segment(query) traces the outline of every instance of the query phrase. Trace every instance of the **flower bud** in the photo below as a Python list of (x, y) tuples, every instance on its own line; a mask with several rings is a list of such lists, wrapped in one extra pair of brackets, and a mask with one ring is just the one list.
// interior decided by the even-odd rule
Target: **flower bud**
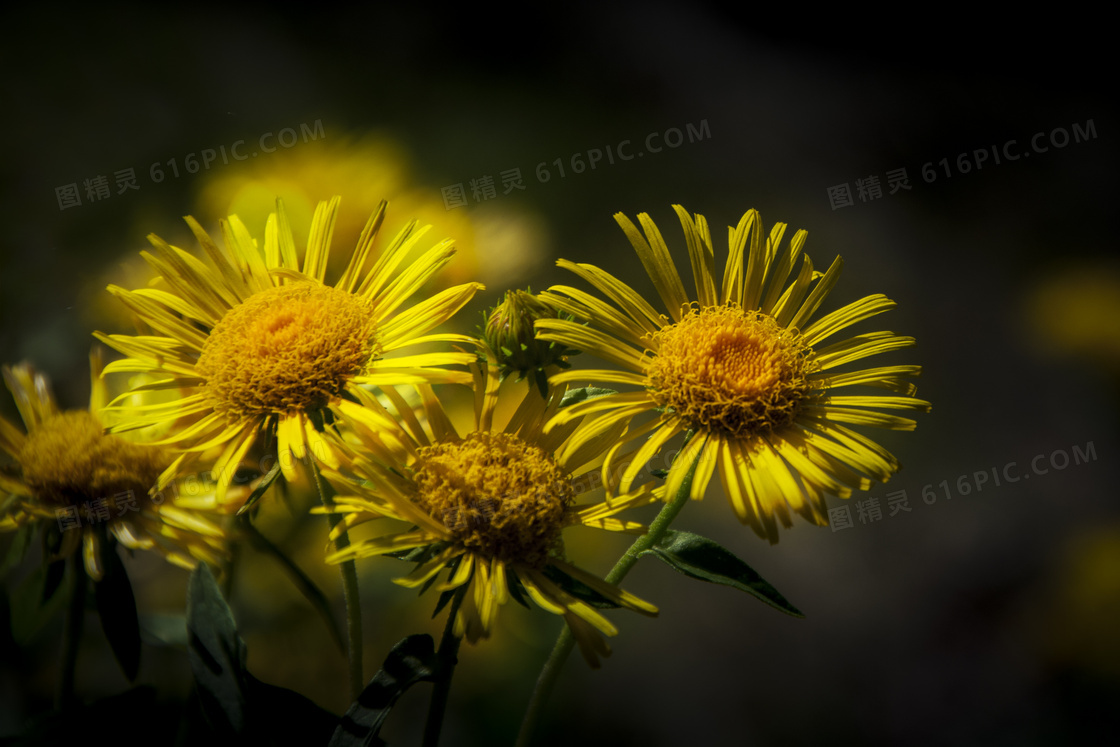
[(534, 378), (543, 396), (547, 396), (548, 367), (568, 368), (567, 357), (578, 352), (561, 344), (537, 339), (534, 330), (534, 322), (539, 319), (550, 319), (561, 318), (559, 313), (530, 292), (514, 290), (506, 292), (503, 301), (486, 314), (483, 337), (497, 357), (502, 377), (516, 372), (518, 381), (530, 375)]

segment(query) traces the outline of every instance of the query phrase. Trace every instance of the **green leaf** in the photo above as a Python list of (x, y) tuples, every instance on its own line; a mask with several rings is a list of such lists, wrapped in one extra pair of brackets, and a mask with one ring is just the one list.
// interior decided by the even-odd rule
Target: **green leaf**
[(340, 720), (328, 747), (366, 747), (378, 743), (378, 732), (396, 701), (413, 684), (423, 681), (434, 682), (439, 666), (432, 637), (426, 634), (415, 634), (407, 637), (396, 644), (385, 659), (381, 669), (370, 681), (357, 700), (351, 706)]
[(245, 671), (247, 700), (250, 708), (250, 729), (244, 742), (238, 742), (245, 745), (274, 745), (278, 747), (289, 745), (322, 745), (330, 739), (338, 722), (338, 715), (320, 707), (303, 695), (292, 690), (262, 682), (249, 673)]
[(142, 641), (155, 645), (188, 647), (189, 642), (185, 615), (180, 614), (162, 613), (140, 613), (139, 622)]
[(130, 682), (134, 681), (138, 673), (141, 653), (140, 629), (135, 599), (126, 570), (115, 548), (102, 537), (101, 556), (103, 571), (102, 579), (94, 584), (94, 599), (103, 630), (113, 652), (124, 673)]
[(259, 681), (245, 669), (246, 649), (236, 630), (232, 614), (207, 566), (201, 563), (192, 573), (188, 584), (186, 625), (189, 639), (188, 652), (195, 680), (198, 708), (187, 712), (181, 744), (235, 744), (258, 745), (323, 744), (337, 723), (337, 717), (321, 708), (299, 693)]
[(569, 390), (562, 396), (559, 407), (567, 407), (579, 403), (619, 393), (615, 390), (606, 388), (590, 387), (583, 387)]
[(243, 734), (247, 728), (246, 673), (244, 669), (246, 649), (236, 630), (231, 611), (223, 598), (213, 575), (205, 564), (201, 563), (191, 574), (188, 585), (187, 604), (188, 653), (204, 714), (212, 729), (221, 736)]
[(281, 469), (279, 461), (261, 478), (256, 488), (255, 487), (244, 504), (235, 514), (239, 516), (250, 510), (255, 503), (264, 495), (281, 473)]
[(4, 560), (0, 567), (0, 576), (6, 575), (10, 570), (19, 566), (22, 562), (30, 546), (34, 532), (36, 524), (32, 522), (21, 526), (15, 533)]
[(547, 565), (543, 570), (544, 575), (554, 582), (563, 590), (596, 608), (603, 609), (612, 609), (621, 606), (580, 581), (570, 576), (554, 566)]
[(641, 553), (653, 555), (685, 575), (709, 582), (730, 586), (749, 593), (778, 610), (796, 617), (805, 616), (748, 565), (719, 544), (707, 538), (689, 532), (670, 530), (655, 546)]

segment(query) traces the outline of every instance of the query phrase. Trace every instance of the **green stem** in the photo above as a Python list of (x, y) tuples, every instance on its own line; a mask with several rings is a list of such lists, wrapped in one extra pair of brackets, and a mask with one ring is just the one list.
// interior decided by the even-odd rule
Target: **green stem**
[(74, 685), (77, 655), (83, 627), (85, 612), (85, 602), (87, 590), (87, 579), (81, 553), (76, 552), (71, 554), (67, 560), (71, 567), (73, 577), (73, 587), (64, 621), (63, 642), (61, 658), (61, 672), (56, 699), (56, 709), (62, 711), (75, 704)]
[(327, 597), (303, 571), (298, 565), (254, 526), (247, 515), (243, 515), (241, 523), (241, 529), (258, 550), (271, 556), (280, 564), (299, 591), (320, 614), (326, 624), (331, 637), (341, 652), (346, 651), (340, 628)]
[[(350, 560), (339, 563), (342, 580), (344, 597), (347, 615), (347, 631), (350, 687), (352, 700), (356, 701), (364, 690), (362, 624), (358, 582), (355, 561)], [(312, 474), (323, 506), (329, 509), (334, 505), (324, 488), (318, 466), (313, 456), (309, 456)], [(346, 532), (342, 532), (335, 541), (336, 549), (340, 551), (351, 545)], [(337, 514), (327, 513), (328, 522), (332, 531), (341, 519)]]
[[(545, 705), (554, 688), (562, 667), (576, 642), (569, 627), (565, 624), (538, 678), (519, 732), (515, 747), (527, 747), (542, 714)], [(686, 475), (676, 496), (662, 508), (651, 524), (647, 533), (638, 538), (619, 560), (605, 578), (608, 583), (617, 585), (630, 571), (644, 552), (649, 549), (663, 537), (688, 500), (696, 467), (695, 461)]]
[(450, 691), (452, 677), (456, 664), (461, 637), (453, 634), (455, 620), (464, 592), (458, 590), (454, 595), (438, 653), (438, 659), (440, 663), (440, 671), (433, 690), (423, 736), (422, 747), (436, 747), (438, 744)]

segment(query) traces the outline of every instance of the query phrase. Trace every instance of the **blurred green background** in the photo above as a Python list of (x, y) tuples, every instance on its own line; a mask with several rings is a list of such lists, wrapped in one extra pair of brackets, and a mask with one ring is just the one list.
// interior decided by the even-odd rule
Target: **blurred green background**
[[(900, 307), (855, 331), (886, 329), (917, 337), (919, 346), (881, 361), (924, 365), (918, 394), (935, 405), (913, 433), (875, 434), (905, 465), (889, 486), (875, 489), (884, 518), (861, 524), (852, 498), (853, 528), (835, 532), (799, 523), (772, 548), (738, 525), (717, 486), (677, 524), (714, 537), (748, 561), (807, 615), (793, 620), (729, 589), (702, 585), (646, 560), (624, 585), (662, 608), (659, 619), (616, 613), (615, 655), (596, 673), (573, 656), (542, 726), (541, 745), (1066, 744), (1112, 736), (1111, 709), (1120, 690), (1120, 509), (1116, 501), (1120, 275), (1116, 254), (1116, 100), (1102, 23), (1080, 19), (979, 19), (910, 28), (778, 25), (707, 3), (523, 8), (516, 19), (471, 4), (426, 10), (372, 4), (349, 8), (193, 6), (189, 8), (6, 10), (0, 169), (0, 362), (31, 361), (52, 376), (61, 403), (85, 406), (90, 332), (130, 330), (104, 288), (109, 282), (137, 288), (149, 277), (136, 256), (151, 231), (186, 249), (195, 246), (180, 217), (191, 213), (210, 229), (231, 209), (258, 235), (273, 192), (285, 197), (299, 237), (317, 200), (343, 194), (334, 253), (345, 256), (378, 198), (391, 200), (387, 229), (419, 216), (464, 246), (449, 279), (480, 279), (489, 287), (459, 318), (465, 330), (504, 289), (572, 281), (553, 267), (558, 257), (598, 264), (653, 293), (612, 214), (650, 212), (685, 270), (684, 245), (671, 203), (708, 216), (718, 250), (746, 208), (810, 232), (807, 251), (820, 268), (842, 253), (846, 268), (828, 309), (879, 291)], [(299, 691), (337, 714), (346, 709), (345, 663), (316, 616), (269, 560), (246, 550), (233, 582), (232, 604), (257, 678)], [(443, 744), (511, 744), (531, 686), (560, 625), (558, 618), (509, 606), (492, 641), (461, 651)], [(1, 636), (0, 735), (14, 735), (50, 706), (61, 626), (56, 620), (25, 647)], [(429, 617), (434, 601), (387, 583), (405, 568), (385, 558), (361, 563), (369, 673), (394, 641), (410, 632), (441, 630)], [(277, 501), (261, 525), (337, 597), (337, 572), (317, 565), (324, 545), (322, 520), (301, 514), (298, 494), (291, 514)], [(151, 557), (129, 562), (142, 612), (181, 613), (186, 574)], [(140, 681), (155, 686), (160, 714), (173, 713), (190, 685), (185, 654), (173, 647), (145, 645)], [(78, 667), (78, 694), (90, 701), (128, 688), (91, 616)], [(393, 744), (416, 744), (429, 690), (420, 685), (404, 698), (382, 734)], [(589, 534), (570, 547), (588, 568), (604, 573), (626, 545)], [(1038, 454), (1039, 473), (975, 489), (977, 471), (1025, 475)], [(1058, 470), (1050, 455), (1089, 446), (1096, 458)], [(912, 511), (888, 517), (886, 495), (906, 489)], [(76, 183), (82, 204), (61, 209), (57, 188)], [(84, 180), (106, 177), (110, 196), (90, 201)], [(188, 174), (186, 157), (219, 150), (207, 169)], [(848, 183), (854, 204), (834, 208), (828, 190)], [(445, 189), (462, 184), (467, 204), (446, 210)], [(117, 193), (116, 172), (132, 168), (138, 189)], [(857, 182), (875, 176), (883, 192), (860, 200)], [(890, 190), (888, 171), (907, 171), (910, 189)], [(506, 189), (501, 172), (519, 168), (524, 189)], [(575, 166), (593, 150), (604, 152), (594, 170)], [(243, 161), (220, 157), (239, 140)], [(927, 484), (940, 496), (931, 506), (920, 497)], [(472, 193), (492, 177), (494, 197)], [(18, 417), (5, 394), (0, 414)]]

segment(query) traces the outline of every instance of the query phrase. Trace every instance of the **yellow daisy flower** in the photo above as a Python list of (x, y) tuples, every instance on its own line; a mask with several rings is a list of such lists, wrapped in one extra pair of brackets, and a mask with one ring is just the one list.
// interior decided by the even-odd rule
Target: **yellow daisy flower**
[(191, 216), (185, 219), (205, 251), (209, 264), (151, 234), (155, 253), (141, 252), (170, 290), (107, 288), (157, 334), (139, 336), (94, 334), (129, 358), (109, 364), (105, 371), (144, 372), (161, 379), (145, 388), (180, 388), (186, 395), (174, 401), (143, 406), (140, 413), (113, 426), (114, 432), (176, 421), (179, 425), (171, 435), (152, 443), (174, 446), (184, 452), (160, 477), (160, 489), (202, 451), (224, 445), (212, 469), (217, 478), (217, 502), (222, 503), (238, 463), (262, 433), (276, 437), (280, 466), (288, 480), (297, 477), (292, 457), (303, 459), (309, 451), (326, 464), (338, 465), (318, 432), (345, 397), (354, 397), (361, 387), (403, 383), (469, 382), (470, 374), (440, 367), (468, 363), (474, 356), (459, 352), (432, 352), (393, 357), (400, 349), (421, 343), (468, 340), (456, 334), (426, 334), (452, 317), (482, 286), (476, 282), (451, 287), (403, 310), (404, 303), (456, 254), (452, 240), (443, 240), (401, 269), (402, 261), (427, 230), (412, 222), (405, 226), (366, 271), (386, 209), (384, 201), (370, 219), (344, 273), (332, 287), (323, 283), (339, 198), (318, 204), (301, 268), (282, 203), (267, 220), (263, 251), (235, 215), (220, 223), (227, 250), (223, 252)]
[[(605, 477), (618, 450), (636, 439), (648, 437), (621, 473), (620, 489), (625, 492), (653, 455), (679, 432), (695, 431), (667, 475), (664, 497), (675, 496), (693, 462), (698, 464), (689, 497), (699, 500), (716, 469), (737, 518), (772, 543), (778, 541), (776, 518), (789, 529), (791, 508), (816, 525), (827, 525), (826, 492), (849, 498), (853, 489), (869, 490), (872, 479), (885, 482), (900, 466), (894, 457), (876, 443), (846, 426), (855, 425), (912, 431), (915, 421), (867, 408), (929, 410), (929, 403), (912, 397), (917, 389), (908, 379), (920, 374), (920, 366), (898, 365), (839, 372), (841, 365), (914, 344), (914, 339), (881, 330), (826, 344), (837, 332), (896, 305), (882, 294), (869, 296), (809, 322), (838, 279), (842, 263), (838, 256), (826, 273), (817, 272), (802, 251), (808, 233), (798, 230), (785, 250), (779, 247), (787, 225), (777, 222), (764, 242), (759, 212), (751, 209), (729, 233), (730, 250), (721, 285), (717, 287), (713, 247), (706, 219), (673, 205), (684, 229), (697, 297), (690, 300), (660, 232), (646, 213), (638, 215), (645, 235), (622, 213), (615, 215), (652, 280), (669, 316), (661, 313), (628, 285), (593, 265), (558, 261), (602, 292), (614, 305), (573, 287), (556, 285), (542, 296), (577, 320), (543, 319), (535, 323), (540, 337), (594, 354), (627, 370), (587, 370), (558, 373), (549, 380), (556, 385), (586, 380), (641, 388), (564, 408), (550, 427), (587, 417), (583, 428), (598, 432), (617, 428), (648, 412), (659, 416), (628, 432), (608, 454)], [(897, 392), (887, 396), (840, 395), (838, 390), (856, 384)], [(800, 258), (800, 270), (787, 286)]]
[[(406, 587), (428, 587), (446, 567), (448, 579), (435, 587), (444, 592), (461, 589), (462, 597), (452, 631), (472, 642), (489, 636), (499, 608), (512, 596), (523, 602), (525, 593), (541, 608), (565, 618), (591, 667), (611, 651), (600, 634), (615, 636), (618, 629), (588, 602), (588, 597), (656, 616), (657, 608), (565, 560), (561, 532), (574, 524), (636, 534), (645, 531), (643, 525), (614, 518), (621, 510), (653, 501), (650, 484), (600, 503), (576, 503), (594, 484), (583, 477), (619, 432), (584, 438), (570, 438), (574, 426), (543, 433), (543, 424), (556, 413), (561, 401), (557, 392), (546, 401), (527, 381), (520, 400), (499, 394), (500, 373), (491, 353), (485, 373), (475, 365), (475, 429), (461, 436), (428, 385), (419, 386), (423, 406), (415, 414), (392, 388), (384, 391), (396, 399), (395, 417), (370, 394), (360, 393), (361, 404), (342, 402), (339, 412), (361, 444), (342, 457), (343, 471), (325, 470), (324, 474), (340, 492), (334, 510), (346, 516), (333, 531), (335, 535), (369, 521), (388, 518), (407, 522), (409, 528), (360, 541), (327, 557), (334, 564), (353, 558), (411, 552), (417, 569), (396, 582)], [(511, 413), (502, 428), (495, 425), (498, 408)]]
[(11, 531), (39, 521), (44, 531), (53, 531), (56, 521), (60, 533), (55, 559), (71, 555), (81, 544), (86, 572), (96, 581), (103, 576), (101, 541), (106, 531), (127, 548), (158, 551), (176, 565), (190, 569), (200, 560), (217, 566), (225, 553), (225, 533), (202, 512), (184, 510), (160, 494), (149, 496), (149, 490), (173, 458), (165, 449), (131, 442), (122, 437), (105, 433), (98, 412), (108, 401), (99, 351), (91, 353), (92, 390), (89, 410), (60, 411), (47, 378), (26, 364), (3, 368), (3, 376), (25, 424), (26, 434), (4, 418), (0, 418), (0, 449), (15, 460), (14, 465), (0, 471), (0, 531)]

